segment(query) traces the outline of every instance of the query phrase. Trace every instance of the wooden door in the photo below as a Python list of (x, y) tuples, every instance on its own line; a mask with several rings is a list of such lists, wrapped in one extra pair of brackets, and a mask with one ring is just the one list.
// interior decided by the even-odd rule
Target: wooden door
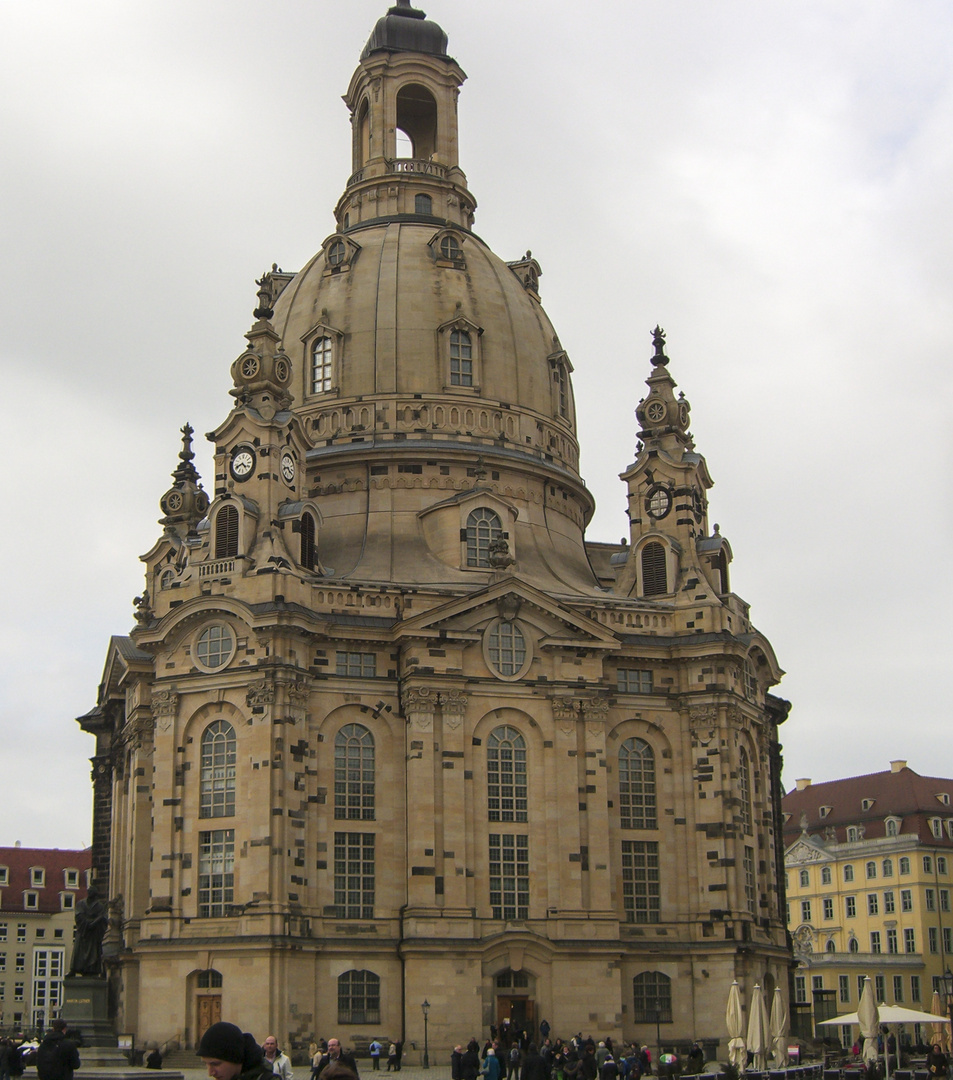
[(197, 999), (197, 1014), (198, 1018), (197, 1029), (199, 1037), (213, 1024), (220, 1022), (222, 1017), (222, 1000), (221, 995), (199, 995)]

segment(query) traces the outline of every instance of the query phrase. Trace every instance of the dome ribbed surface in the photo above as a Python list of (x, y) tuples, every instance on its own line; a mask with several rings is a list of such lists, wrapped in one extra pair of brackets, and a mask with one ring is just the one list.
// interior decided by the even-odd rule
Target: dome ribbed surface
[(398, 4), (379, 20), (369, 38), (361, 55), (362, 61), (378, 51), (401, 52), (414, 52), (441, 57), (447, 57), (448, 37), (439, 25), (425, 18), (424, 12), (404, 4)]

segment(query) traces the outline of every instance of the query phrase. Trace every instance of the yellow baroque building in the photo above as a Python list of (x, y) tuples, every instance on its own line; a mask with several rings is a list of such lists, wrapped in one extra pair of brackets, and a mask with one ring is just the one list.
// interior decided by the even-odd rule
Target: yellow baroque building
[[(807, 1037), (813, 1023), (857, 1010), (865, 976), (871, 977), (877, 1002), (930, 1012), (934, 990), (943, 995), (942, 975), (953, 963), (953, 873), (953, 779), (920, 776), (899, 759), (887, 771), (816, 784), (804, 778), (783, 798), (788, 926), (793, 937), (796, 961), (792, 1015), (800, 1019), (802, 1033)], [(847, 1046), (857, 1036), (857, 1028), (838, 1031)]]
[[(111, 964), (119, 1028), (144, 1041), (191, 1043), (218, 1016), (293, 1048), (332, 1034), (359, 1048), (374, 1036), (422, 1044), (426, 1000), (432, 1045), (446, 1047), (509, 1016), (515, 1024), (644, 1040), (723, 1039), (728, 984), (787, 989), (790, 958), (784, 926), (779, 728), (789, 705), (770, 693), (783, 671), (729, 583), (730, 545), (708, 519), (709, 471), (690, 434), (690, 406), (669, 373), (664, 334), (656, 328), (633, 460), (622, 472), (632, 533), (617, 546), (584, 540), (594, 503), (579, 473), (570, 359), (540, 303), (540, 266), (530, 254), (506, 263), (473, 232), (475, 201), (458, 161), (457, 96), (464, 77), (439, 26), (402, 1), (377, 22), (346, 93), (354, 157), (330, 234), (300, 273), (265, 273), (246, 347), (231, 365), (233, 410), (215, 431), (211, 493), (198, 482), (187, 426), (172, 487), (160, 498), (162, 535), (144, 557), (146, 582), (131, 636), (112, 639), (96, 707), (79, 721), (95, 738), (94, 870), (122, 914), (122, 947)], [(399, 157), (399, 133), (413, 149)]]

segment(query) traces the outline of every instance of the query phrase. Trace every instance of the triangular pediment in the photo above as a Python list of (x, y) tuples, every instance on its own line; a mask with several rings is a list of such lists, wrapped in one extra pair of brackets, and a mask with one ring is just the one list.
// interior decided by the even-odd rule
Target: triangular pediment
[(506, 577), (480, 592), (457, 598), (402, 622), (397, 629), (398, 636), (460, 638), (476, 637), (489, 619), (518, 617), (534, 623), (541, 632), (540, 645), (545, 646), (576, 648), (619, 649), (619, 638), (597, 622), (561, 604), (551, 597), (514, 577)]
[(831, 861), (832, 857), (828, 851), (819, 843), (804, 833), (785, 850), (785, 864), (790, 865)]
[(110, 698), (123, 695), (125, 691), (124, 680), (131, 669), (144, 670), (152, 669), (153, 659), (151, 655), (137, 648), (130, 637), (114, 635), (110, 640), (99, 690), (99, 704), (103, 704)]

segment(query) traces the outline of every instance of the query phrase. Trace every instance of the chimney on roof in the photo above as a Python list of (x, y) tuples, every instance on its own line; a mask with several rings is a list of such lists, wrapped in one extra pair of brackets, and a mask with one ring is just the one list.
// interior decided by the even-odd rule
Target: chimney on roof
[(806, 789), (811, 786), (812, 782), (811, 778), (801, 778), (796, 780), (796, 791), (802, 791)]
[(894, 760), (890, 762), (891, 773), (896, 773), (901, 771), (907, 767), (907, 760)]

